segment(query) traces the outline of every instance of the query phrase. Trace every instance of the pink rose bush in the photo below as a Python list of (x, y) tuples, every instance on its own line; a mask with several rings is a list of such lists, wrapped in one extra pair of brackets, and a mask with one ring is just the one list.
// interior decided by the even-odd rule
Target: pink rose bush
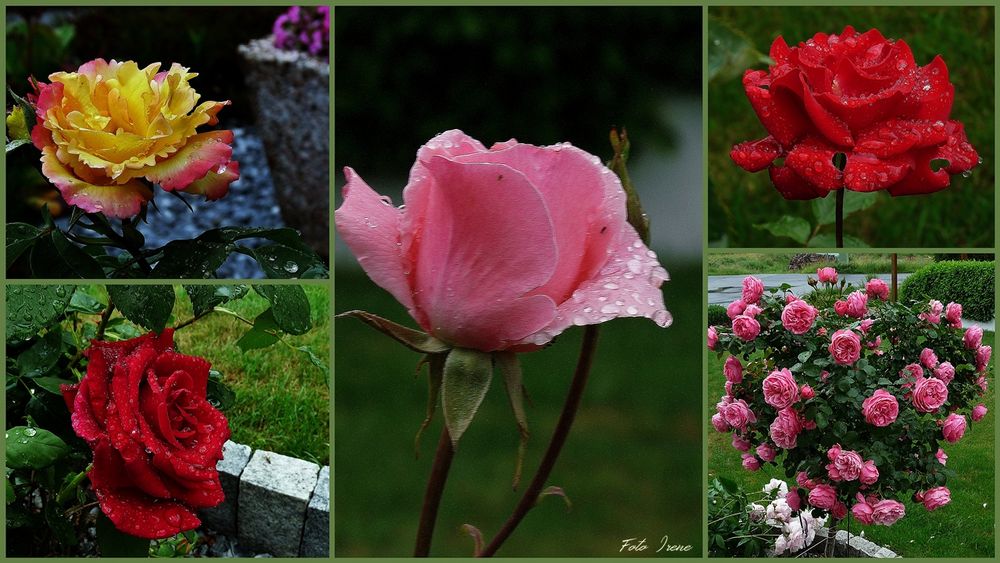
[[(742, 465), (755, 471), (768, 464), (782, 465), (789, 475), (797, 473), (796, 512), (823, 511), (836, 521), (849, 514), (864, 524), (892, 525), (906, 515), (901, 499), (917, 498), (930, 511), (946, 505), (951, 498), (946, 484), (953, 470), (945, 468), (947, 445), (961, 439), (971, 426), (989, 414), (981, 399), (987, 387), (992, 349), (982, 344), (982, 331), (974, 327), (962, 331), (959, 304), (942, 305), (939, 301), (905, 304), (889, 302), (884, 282), (869, 281), (864, 289), (840, 288), (841, 312), (827, 294), (817, 296), (815, 306), (812, 294), (797, 298), (776, 287), (758, 297), (751, 331), (745, 314), (738, 315), (730, 326), (715, 326), (714, 350), (725, 360), (726, 387), (712, 420), (716, 431), (733, 433), (734, 443), (749, 445), (740, 451)], [(821, 277), (830, 280), (836, 275), (820, 270)], [(739, 364), (739, 381), (733, 376)]]
[(510, 140), (487, 147), (456, 129), (437, 135), (420, 148), (403, 193), (403, 207), (396, 207), (368, 186), (354, 170), (346, 167), (342, 206), (335, 211), (336, 230), (373, 281), (393, 295), (425, 331), (449, 345), (485, 351), (538, 349), (571, 326), (596, 324), (618, 317), (645, 317), (664, 327), (672, 323), (659, 288), (669, 275), (626, 220), (625, 194), (618, 178), (598, 158), (568, 144), (541, 147)]

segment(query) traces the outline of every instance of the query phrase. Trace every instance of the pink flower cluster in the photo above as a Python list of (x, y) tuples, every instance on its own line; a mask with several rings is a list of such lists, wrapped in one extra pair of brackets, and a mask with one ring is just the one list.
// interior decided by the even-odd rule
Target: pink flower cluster
[[(991, 347), (982, 344), (982, 330), (974, 326), (961, 332), (961, 304), (932, 301), (916, 310), (889, 301), (889, 287), (876, 277), (857, 290), (844, 283), (839, 290), (846, 296), (824, 309), (790, 293), (766, 293), (762, 281), (752, 276), (744, 279), (741, 297), (728, 306), (731, 325), (709, 327), (708, 347), (724, 357), (725, 390), (711, 419), (715, 430), (731, 434), (745, 470), (756, 471), (768, 463), (800, 465), (801, 459), (814, 460), (813, 468), (799, 473), (798, 486), (784, 497), (791, 511), (805, 510), (808, 506), (826, 511), (837, 520), (851, 514), (864, 524), (892, 525), (906, 514), (900, 499), (909, 491), (930, 511), (948, 504), (951, 492), (935, 479), (936, 471), (949, 457), (937, 444), (954, 443), (963, 438), (970, 422), (980, 422), (989, 412), (984, 404), (969, 404), (969, 397), (985, 394)], [(928, 460), (909, 455), (902, 444), (914, 439), (928, 440), (927, 435), (936, 435), (928, 446), (937, 453)], [(816, 273), (822, 283), (836, 284), (837, 274), (833, 268), (820, 268)], [(915, 341), (897, 329), (900, 321), (924, 333)], [(800, 447), (800, 442), (809, 446), (789, 458), (781, 453)], [(878, 465), (886, 462), (894, 469), (881, 475)], [(911, 480), (911, 475), (928, 475), (927, 480)]]

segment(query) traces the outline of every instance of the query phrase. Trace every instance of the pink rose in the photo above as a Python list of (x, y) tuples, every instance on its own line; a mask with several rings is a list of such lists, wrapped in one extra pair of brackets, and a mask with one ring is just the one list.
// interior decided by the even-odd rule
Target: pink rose
[(868, 298), (866, 294), (860, 291), (853, 291), (847, 298), (846, 302), (847, 304), (846, 315), (851, 317), (860, 319), (862, 317), (867, 313), (867, 304)]
[(720, 412), (723, 416), (727, 424), (734, 428), (743, 429), (750, 423), (756, 422), (756, 417), (745, 401), (746, 400), (740, 399), (724, 406)]
[(752, 317), (755, 317), (763, 311), (760, 307), (755, 304), (748, 304), (743, 312), (744, 315)]
[(966, 329), (963, 337), (965, 348), (972, 350), (976, 350), (981, 346), (982, 342), (983, 330), (978, 326), (973, 325)]
[(864, 400), (862, 404), (862, 409), (866, 422), (878, 427), (883, 427), (888, 426), (896, 420), (899, 412), (899, 407), (896, 397), (883, 389), (878, 389), (869, 397)]
[(846, 316), (848, 311), (848, 303), (844, 300), (839, 300), (834, 303), (834, 309), (837, 315), (842, 316)]
[(933, 370), (938, 364), (938, 359), (935, 353), (932, 349), (928, 348), (924, 348), (920, 355), (920, 362), (928, 369)]
[(985, 417), (988, 412), (988, 410), (986, 406), (982, 404), (979, 404), (973, 408), (971, 415), (972, 420), (976, 422), (981, 421)]
[(879, 478), (880, 474), (873, 460), (866, 460), (861, 470), (859, 477), (860, 482), (865, 485), (873, 485)]
[(743, 281), (742, 299), (748, 304), (757, 303), (761, 297), (764, 291), (764, 287), (762, 281), (758, 278), (751, 276), (747, 276)]
[(733, 395), (733, 382), (731, 381), (726, 381), (725, 384), (724, 388), (725, 388), (726, 395), (731, 396)]
[(787, 504), (791, 510), (796, 511), (801, 510), (802, 506), (802, 503), (800, 491), (796, 488), (792, 487), (785, 496), (785, 500)]
[(991, 346), (983, 345), (976, 350), (976, 356), (977, 372), (983, 372), (987, 369), (991, 356), (992, 349)]
[(743, 312), (746, 308), (747, 304), (741, 299), (737, 299), (729, 304), (727, 307), (727, 315), (730, 319), (734, 319), (737, 315), (743, 314)]
[(756, 449), (757, 454), (763, 461), (770, 462), (774, 461), (777, 455), (777, 450), (772, 446), (768, 443), (763, 443), (758, 445)]
[(837, 272), (834, 268), (830, 267), (825, 267), (817, 269), (817, 275), (819, 282), (824, 283), (828, 283), (833, 284), (837, 282)]
[(777, 416), (769, 427), (770, 432), (770, 436), (775, 445), (784, 449), (792, 449), (796, 447), (797, 439), (798, 434), (803, 430), (797, 414), (792, 408), (785, 408), (778, 411)]
[(821, 336), (826, 336), (827, 332), (827, 329), (824, 327), (820, 327), (817, 331), (817, 333)]
[(889, 295), (889, 287), (882, 279), (874, 278), (867, 282), (865, 291), (870, 296), (882, 300), (886, 300)]
[(919, 318), (933, 324), (938, 324), (940, 321), (940, 317), (944, 309), (944, 307), (939, 300), (930, 300), (928, 303), (928, 312), (920, 313), (917, 318)]
[(945, 308), (945, 317), (951, 327), (959, 329), (962, 328), (962, 323), (961, 319), (962, 313), (962, 305), (951, 301)]
[(832, 486), (828, 484), (817, 484), (810, 492), (808, 496), (809, 503), (814, 507), (827, 510), (832, 510), (837, 502), (837, 496), (836, 489)]
[(868, 525), (873, 524), (873, 507), (867, 503), (862, 501), (854, 504), (851, 509), (851, 512), (855, 519), (856, 519), (863, 524)]
[(450, 345), (486, 351), (537, 349), (573, 325), (591, 325), (619, 317), (648, 317), (664, 328), (672, 323), (659, 288), (669, 276), (626, 220), (625, 194), (616, 175), (603, 166), (598, 158), (567, 144), (541, 147), (510, 141), (487, 147), (456, 129), (438, 135), (420, 149), (403, 194), (404, 207), (396, 208), (369, 187), (351, 168), (345, 168), (344, 202), (335, 213), (336, 229), (372, 280), (399, 300), (423, 329)]
[(875, 340), (866, 342), (866, 347), (871, 350), (874, 350), (876, 355), (881, 355), (884, 353), (882, 350), (878, 350), (882, 343), (882, 339), (881, 336), (877, 336)]
[(835, 444), (829, 448), (826, 455), (828, 460), (833, 461), (839, 456), (842, 451), (840, 444)]
[(873, 505), (872, 519), (875, 524), (889, 526), (905, 516), (905, 506), (896, 500), (886, 499), (878, 502)]
[(785, 294), (785, 300), (786, 304), (798, 300), (799, 298), (792, 293), (790, 292), (789, 292)]
[(900, 372), (900, 377), (912, 379), (916, 380), (922, 378), (924, 374), (924, 371), (921, 365), (914, 363), (906, 365)]
[(779, 410), (788, 407), (797, 401), (799, 397), (798, 387), (793, 375), (787, 368), (771, 372), (763, 381), (762, 384), (765, 402)]
[(723, 433), (727, 432), (731, 429), (721, 413), (716, 413), (711, 417), (711, 421), (713, 426), (718, 432)]
[(718, 332), (714, 326), (710, 326), (707, 331), (707, 345), (708, 349), (714, 351), (716, 346), (718, 343)]
[(946, 385), (941, 380), (934, 378), (920, 378), (916, 382), (913, 388), (912, 401), (917, 411), (927, 413), (936, 411), (947, 401), (948, 395), (948, 390)]
[[(848, 450), (840, 451), (839, 447), (831, 463), (826, 466), (827, 471), (829, 478), (833, 481), (850, 481), (857, 480), (861, 473), (864, 463), (861, 457), (857, 452)], [(830, 456), (830, 452), (828, 452), (828, 457)]]
[(941, 465), (946, 465), (948, 457), (946, 453), (945, 453), (943, 449), (939, 448), (935, 455), (936, 458)]
[(947, 385), (954, 379), (955, 374), (955, 370), (953, 366), (950, 362), (940, 362), (934, 370), (934, 376), (939, 379)]
[(811, 386), (807, 385), (803, 385), (800, 389), (800, 395), (802, 399), (806, 400), (811, 399), (815, 397), (815, 393)]
[(980, 387), (982, 394), (985, 394), (988, 388), (988, 380), (984, 375), (980, 375), (976, 381), (976, 385)]
[(859, 329), (863, 334), (867, 334), (867, 333), (874, 324), (874, 319), (865, 319), (859, 324)]
[(951, 500), (950, 491), (947, 487), (939, 486), (928, 490), (924, 493), (922, 502), (924, 506), (928, 511), (932, 511), (942, 506), (949, 504)]
[(751, 446), (750, 442), (744, 438), (736, 434), (734, 434), (732, 438), (731, 444), (734, 449), (744, 452), (748, 452), (750, 450)]
[(751, 471), (755, 471), (759, 470), (761, 466), (759, 460), (754, 456), (750, 454), (742, 454), (742, 465), (746, 470)]
[(942, 425), (942, 433), (947, 442), (954, 443), (960, 440), (964, 435), (967, 426), (967, 422), (964, 416), (952, 412), (944, 421)]
[(817, 315), (817, 309), (803, 300), (794, 300), (786, 304), (782, 312), (781, 317), (782, 323), (785, 328), (794, 334), (804, 334), (811, 328)]
[(738, 383), (742, 382), (743, 376), (743, 367), (740, 361), (734, 356), (729, 356), (725, 362), (723, 372), (728, 382)]
[(744, 315), (739, 315), (732, 321), (732, 330), (736, 336), (745, 341), (751, 341), (756, 338), (760, 331), (760, 324), (752, 317)]
[(796, 481), (799, 486), (805, 489), (810, 490), (815, 487), (817, 483), (813, 480), (809, 478), (805, 472), (800, 471), (796, 475)]
[(831, 355), (837, 364), (846, 365), (851, 365), (860, 358), (861, 346), (859, 335), (848, 329), (842, 329), (835, 332), (831, 337), (831, 343), (828, 348)]

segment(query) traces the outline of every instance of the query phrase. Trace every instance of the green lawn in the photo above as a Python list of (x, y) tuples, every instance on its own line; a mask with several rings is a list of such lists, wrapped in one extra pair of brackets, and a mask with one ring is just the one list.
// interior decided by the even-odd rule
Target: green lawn
[[(906, 517), (891, 527), (852, 525), (852, 533), (864, 532), (866, 538), (888, 547), (904, 557), (994, 557), (994, 454), (995, 410), (993, 380), (984, 402), (992, 411), (980, 422), (974, 424), (960, 441), (945, 448), (949, 456), (948, 467), (956, 471), (957, 476), (948, 483), (952, 496), (952, 503), (932, 513), (910, 501), (906, 502)], [(731, 447), (731, 434), (717, 432), (708, 425), (708, 463), (709, 479), (720, 474), (732, 479), (749, 491), (758, 490), (773, 477), (793, 483), (794, 479), (787, 479), (779, 466), (766, 464), (760, 472), (748, 472), (741, 467), (740, 453)], [(723, 391), (725, 381), (722, 371), (723, 362), (710, 352), (708, 360), (708, 414), (714, 413), (714, 406)], [(994, 341), (994, 333), (986, 333), (983, 341)]]
[[(726, 252), (708, 253), (707, 260), (707, 268), (710, 275), (815, 273), (818, 268), (826, 266), (835, 267), (839, 273), (849, 274), (889, 273), (891, 268), (891, 257), (886, 254), (871, 254), (851, 253), (847, 262), (837, 262), (832, 259), (809, 263), (799, 270), (789, 270), (789, 262), (795, 254), (736, 253)], [(897, 258), (898, 272), (914, 272), (919, 268), (933, 263), (933, 256), (928, 254), (912, 255), (900, 254)]]
[[(549, 483), (563, 487), (574, 504), (568, 513), (558, 497), (548, 498), (532, 511), (500, 552), (499, 556), (616, 556), (623, 538), (646, 536), (651, 543), (668, 534), (671, 543), (694, 545), (694, 554), (701, 554), (703, 524), (701, 494), (701, 352), (700, 265), (671, 263), (665, 260), (673, 280), (665, 285), (666, 304), (675, 316), (674, 326), (662, 330), (646, 319), (621, 319), (603, 325), (594, 369), (580, 411)], [(412, 552), (418, 514), (441, 423), (440, 411), (423, 438), (420, 459), (414, 459), (413, 438), (424, 415), (427, 392), (425, 375), (413, 376), (419, 356), (353, 319), (336, 321), (336, 485), (335, 504), (336, 556), (406, 556)], [(459, 446), (444, 495), (431, 554), (439, 556), (471, 556), (474, 543), (458, 529), (464, 523), (474, 524), (490, 539), (520, 498), (510, 487), (518, 440), (513, 414), (495, 376), (493, 388)], [(550, 348), (520, 356), (531, 401), (527, 408), (531, 436), (525, 466), (525, 483), (533, 474), (558, 416), (575, 363), (582, 329), (565, 332)], [(342, 269), (336, 273), (337, 310), (364, 309), (415, 327), (400, 305), (357, 270)]]
[[(805, 41), (818, 32), (839, 33), (847, 23), (862, 31), (876, 27), (887, 37), (904, 39), (912, 49), (917, 63), (927, 65), (937, 53), (945, 59), (956, 93), (951, 117), (964, 123), (970, 141), (984, 159), (968, 178), (954, 175), (950, 188), (931, 195), (893, 198), (883, 193), (876, 205), (847, 217), (844, 233), (861, 238), (873, 247), (947, 247), (984, 248), (993, 246), (994, 228), (994, 22), (993, 7), (910, 7), (904, 10), (894, 6), (820, 7), (752, 7), (713, 7), (708, 11), (747, 35), (757, 50), (766, 54), (773, 39), (782, 34), (790, 45)], [(809, 202), (784, 200), (771, 184), (766, 171), (750, 174), (733, 164), (728, 153), (735, 143), (767, 136), (747, 100), (739, 77), (709, 84), (708, 174), (710, 183), (709, 206), (709, 241), (725, 240), (732, 247), (780, 247), (799, 246), (789, 238), (777, 237), (752, 227), (790, 213), (814, 221)], [(823, 231), (832, 233), (832, 224)]]

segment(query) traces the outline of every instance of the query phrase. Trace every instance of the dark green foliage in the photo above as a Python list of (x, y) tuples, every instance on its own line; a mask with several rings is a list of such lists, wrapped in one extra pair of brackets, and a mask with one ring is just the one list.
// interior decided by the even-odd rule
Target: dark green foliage
[(921, 268), (905, 279), (901, 286), (900, 298), (902, 302), (936, 299), (944, 303), (952, 301), (962, 304), (964, 318), (986, 321), (994, 318), (995, 312), (994, 288), (995, 284), (995, 261), (942, 261)]
[(730, 320), (728, 316), (726, 306), (712, 304), (708, 306), (707, 312), (708, 314), (708, 326), (721, 325), (729, 324)]

